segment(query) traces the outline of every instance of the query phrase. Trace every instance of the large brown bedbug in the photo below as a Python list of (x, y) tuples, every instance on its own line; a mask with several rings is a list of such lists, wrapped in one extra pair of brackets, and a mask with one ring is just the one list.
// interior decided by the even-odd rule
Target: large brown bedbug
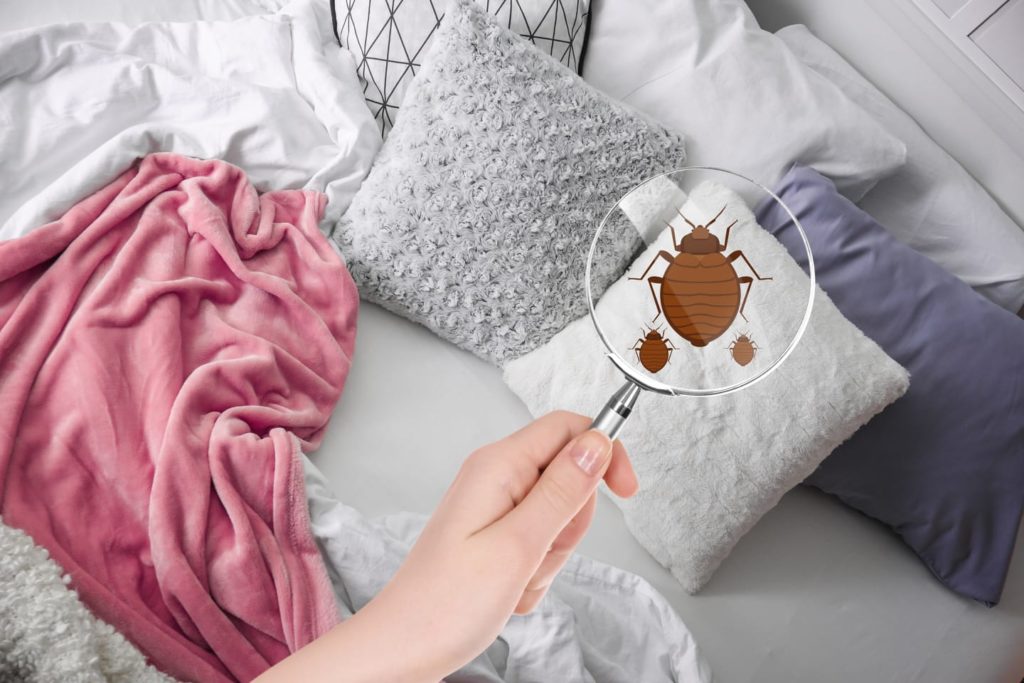
[(653, 328), (649, 328), (644, 336), (638, 339), (632, 348), (636, 353), (638, 361), (651, 373), (657, 373), (666, 366), (670, 359), (672, 351), (676, 349), (675, 345), (668, 339), (662, 336), (661, 332)]
[(752, 361), (756, 354), (758, 347), (756, 343), (746, 334), (740, 334), (729, 346), (728, 348), (735, 362), (741, 366), (746, 366)]
[[(754, 278), (767, 281), (773, 278), (760, 276), (742, 251), (737, 250), (725, 256), (730, 232), (737, 220), (726, 228), (724, 244), (708, 229), (725, 211), (725, 206), (705, 225), (695, 225), (678, 210), (679, 215), (693, 229), (678, 242), (674, 227), (668, 223), (676, 255), (662, 249), (639, 277), (631, 277), (630, 280), (647, 280), (659, 315), (664, 315), (670, 327), (678, 334), (696, 347), (703, 347), (726, 331), (735, 319), (737, 312), (746, 320), (743, 312)], [(659, 258), (667, 260), (669, 264), (662, 276), (646, 277)], [(732, 264), (736, 259), (742, 259), (754, 276), (738, 276)], [(748, 288), (740, 301), (740, 286), (746, 284)], [(660, 296), (655, 290), (655, 284), (660, 285)]]

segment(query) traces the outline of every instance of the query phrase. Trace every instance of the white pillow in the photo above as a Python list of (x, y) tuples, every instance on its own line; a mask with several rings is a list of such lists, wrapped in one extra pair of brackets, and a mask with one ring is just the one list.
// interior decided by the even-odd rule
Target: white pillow
[(832, 84), (799, 61), (778, 38), (760, 29), (745, 4), (737, 0), (606, 0), (594, 8), (583, 75), (588, 82), (687, 136), (689, 164), (718, 166), (742, 173), (771, 187), (794, 162), (812, 167), (833, 180), (843, 194), (857, 201), (879, 180), (904, 163), (905, 147)]
[[(622, 436), (640, 480), (640, 493), (626, 501), (616, 500), (634, 537), (692, 593), (700, 590), (740, 538), (791, 488), (808, 476), (829, 453), (869, 419), (905, 392), (909, 384), (907, 372), (842, 316), (824, 292), (818, 289), (810, 322), (800, 343), (783, 365), (764, 380), (734, 394), (710, 398), (642, 397)], [(588, 317), (573, 322), (545, 345), (507, 364), (503, 378), (535, 416), (557, 408), (593, 415), (624, 380), (608, 360)], [(712, 215), (725, 204), (726, 224), (737, 218), (731, 239), (749, 254), (757, 254), (757, 268), (794, 290), (750, 299), (759, 320), (771, 320), (791, 315), (794, 306), (803, 314), (808, 283), (805, 274), (777, 240), (759, 227), (746, 205), (722, 186), (704, 184), (691, 193), (686, 215)], [(608, 289), (596, 307), (609, 339), (636, 332), (641, 323), (624, 314), (615, 321), (604, 310), (622, 311), (622, 300), (632, 301), (637, 283), (624, 277)], [(659, 250), (670, 248), (671, 238), (664, 234), (637, 259), (628, 274), (641, 271)], [(750, 323), (741, 323), (706, 349), (723, 353), (735, 330), (757, 324), (752, 314)], [(755, 326), (754, 340), (771, 343)]]
[(838, 54), (801, 24), (781, 29), (777, 34), (803, 62), (831, 81), (893, 134), (899, 136), (907, 144), (908, 158), (906, 165), (864, 197), (861, 207), (900, 240), (930, 258), (995, 303), (1015, 313), (1024, 313), (1024, 230), (1013, 221), (963, 167), (928, 136), (915, 121), (862, 76)]

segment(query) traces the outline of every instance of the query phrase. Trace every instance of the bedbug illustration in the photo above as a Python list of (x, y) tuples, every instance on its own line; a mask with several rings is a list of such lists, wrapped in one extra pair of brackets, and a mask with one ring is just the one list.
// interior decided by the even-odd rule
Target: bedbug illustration
[[(695, 225), (680, 212), (676, 211), (692, 229), (681, 241), (677, 241), (674, 227), (668, 222), (676, 255), (662, 249), (639, 277), (631, 277), (630, 280), (647, 280), (657, 311), (655, 319), (663, 313), (670, 327), (681, 337), (696, 347), (702, 347), (723, 334), (730, 326), (738, 313), (746, 320), (743, 313), (754, 279), (771, 281), (772, 277), (761, 277), (741, 250), (725, 255), (731, 229), (737, 221), (733, 221), (726, 229), (724, 243), (720, 243), (717, 237), (708, 230), (725, 210), (725, 206), (705, 225)], [(650, 271), (661, 258), (670, 263), (662, 275), (647, 277)], [(741, 258), (754, 276), (738, 276), (732, 264)], [(741, 302), (739, 289), (746, 284), (746, 289)], [(660, 292), (655, 290), (655, 285), (659, 285)]]
[(653, 328), (649, 328), (644, 336), (638, 339), (632, 348), (636, 353), (638, 361), (651, 373), (657, 373), (666, 366), (670, 359), (672, 353), (677, 347), (659, 331)]
[(748, 334), (740, 334), (729, 346), (728, 348), (735, 362), (741, 366), (746, 366), (752, 361), (756, 354), (758, 347), (756, 343), (750, 338)]

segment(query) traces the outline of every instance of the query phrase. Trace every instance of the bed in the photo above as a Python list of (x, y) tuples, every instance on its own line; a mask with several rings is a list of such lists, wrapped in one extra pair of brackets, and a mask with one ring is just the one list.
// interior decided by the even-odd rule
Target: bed
[[(992, 609), (953, 594), (939, 584), (906, 546), (883, 526), (810, 488), (796, 487), (750, 531), (700, 594), (690, 595), (628, 532), (619, 509), (603, 496), (599, 498), (597, 518), (579, 550), (586, 555), (641, 575), (668, 599), (694, 635), (717, 680), (738, 682), (843, 681), (906, 681), (999, 683), (1024, 677), (1024, 540), (1019, 539), (1000, 605)], [(429, 513), (439, 500), (465, 456), (475, 448), (515, 430), (531, 418), (527, 409), (506, 385), (498, 368), (440, 339), (426, 329), (371, 304), (362, 305), (356, 346), (358, 355), (321, 447), (310, 457), (334, 486), (337, 497), (368, 515), (407, 511)], [(273, 6), (244, 2), (232, 7), (213, 2), (157, 3), (151, 8), (115, 0), (84, 3), (41, 1), (0, 6), (0, 27), (5, 31), (68, 20), (188, 20), (200, 17), (217, 19), (267, 11)], [(968, 119), (957, 134), (990, 146), (994, 165), (1024, 178), (1024, 160), (997, 148), (998, 140), (980, 128), (985, 122)], [(812, 3), (786, 3), (785, 22), (823, 23), (822, 37), (838, 31)], [(846, 57), (855, 65), (870, 64), (879, 47), (875, 39), (844, 43)], [(1005, 175), (992, 178), (991, 193), (1007, 197), (1007, 213), (1021, 218), (1020, 196), (1010, 196)], [(909, 109), (928, 108), (928, 96), (941, 103), (950, 93), (908, 88)], [(890, 75), (889, 93), (920, 78), (937, 79), (924, 63), (917, 74)], [(853, 3), (843, 11), (869, 25), (879, 20), (869, 3)], [(764, 25), (777, 28), (770, 3), (750, 2)], [(969, 168), (984, 183), (989, 176), (978, 149)], [(893, 54), (906, 54), (895, 33), (883, 36)]]

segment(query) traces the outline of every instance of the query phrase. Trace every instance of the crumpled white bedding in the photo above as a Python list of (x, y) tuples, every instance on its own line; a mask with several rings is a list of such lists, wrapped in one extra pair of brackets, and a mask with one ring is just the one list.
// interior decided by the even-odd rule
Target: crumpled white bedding
[(280, 13), (222, 22), (148, 23), (134, 28), (117, 23), (63, 24), (0, 35), (0, 178), (0, 239), (9, 239), (60, 215), (77, 200), (109, 183), (138, 157), (157, 150), (226, 160), (242, 168), (260, 190), (302, 187), (325, 191), (330, 199), (325, 220), (333, 223), (349, 204), (380, 147), (380, 135), (363, 98), (350, 53), (336, 48), (325, 3), (295, 2)]
[(211, 21), (232, 20), (255, 15), (275, 12), (288, 4), (288, 0), (144, 0), (90, 0), (86, 2), (75, 0), (33, 0), (29, 2), (12, 2), (0, 3), (0, 25), (3, 31), (14, 31), (27, 28), (35, 28), (49, 24), (78, 22), (114, 21), (132, 25), (156, 21)]
[[(548, 594), (531, 614), (512, 617), (495, 643), (488, 650), (445, 680), (449, 683), (466, 683), (571, 681), (575, 683), (629, 683), (710, 682), (711, 673), (688, 629), (663, 597), (639, 576), (575, 554), (554, 582)], [(303, 460), (312, 527), (335, 590), (339, 612), (346, 618), (367, 603), (393, 575), (418, 535), (426, 518), (421, 515), (402, 513), (371, 520), (336, 499), (325, 477), (307, 457)]]

